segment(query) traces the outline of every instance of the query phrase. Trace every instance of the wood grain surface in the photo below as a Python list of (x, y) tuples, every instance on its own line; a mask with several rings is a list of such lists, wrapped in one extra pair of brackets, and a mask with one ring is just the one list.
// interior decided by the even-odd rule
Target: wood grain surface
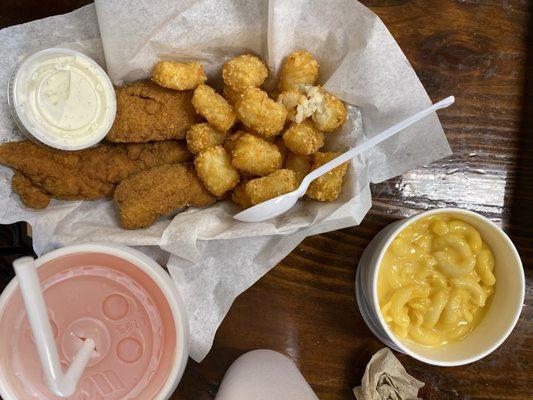
[[(425, 399), (533, 399), (533, 322), (533, 272), (533, 74), (533, 39), (528, 24), (531, 14), (527, 0), (370, 0), (362, 2), (381, 17), (404, 51), (434, 101), (454, 93), (458, 102), (439, 114), (454, 155), (373, 187), (373, 208), (360, 226), (308, 238), (276, 267), (237, 299), (219, 330), (212, 350), (204, 361), (198, 364), (190, 360), (183, 380), (172, 399), (212, 400), (226, 369), (240, 355), (255, 348), (270, 348), (287, 354), (295, 361), (321, 399), (354, 399), (351, 388), (358, 385), (371, 355), (384, 346), (370, 333), (358, 311), (354, 291), (355, 272), (361, 252), (378, 231), (393, 221), (430, 208), (448, 206), (461, 207), (477, 211), (498, 223), (511, 237), (517, 246), (525, 266), (527, 283), (526, 303), (517, 326), (509, 338), (497, 351), (480, 361), (463, 367), (445, 368), (429, 366), (401, 354), (397, 356), (410, 373), (427, 384), (419, 393)], [(52, 0), (1, 0), (0, 28), (71, 10), (87, 3), (87, 1)]]

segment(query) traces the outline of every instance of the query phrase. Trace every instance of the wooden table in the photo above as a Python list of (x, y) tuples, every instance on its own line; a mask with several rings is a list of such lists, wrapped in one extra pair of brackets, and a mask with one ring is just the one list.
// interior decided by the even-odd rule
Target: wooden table
[[(533, 247), (533, 108), (532, 41), (528, 44), (528, 2), (521, 0), (368, 0), (363, 2), (381, 17), (399, 43), (421, 79), (432, 99), (437, 100), (453, 93), (457, 98), (457, 104), (439, 114), (454, 152), (452, 156), (373, 187), (374, 206), (360, 226), (308, 238), (279, 265), (238, 298), (218, 331), (213, 349), (201, 364), (190, 361), (184, 377), (173, 399), (212, 400), (225, 371), (234, 359), (248, 350), (263, 348), (279, 350), (294, 359), (321, 399), (354, 399), (350, 389), (359, 383), (370, 356), (383, 346), (369, 331), (358, 312), (354, 291), (355, 270), (362, 251), (374, 235), (386, 225), (398, 219), (429, 208), (448, 206), (464, 207), (482, 213), (503, 227), (516, 244), (524, 262), (528, 286), (525, 306), (517, 326), (509, 338), (497, 351), (475, 364), (452, 368), (431, 367), (403, 355), (397, 355), (409, 372), (427, 384), (420, 393), (424, 399), (533, 399), (533, 386), (530, 382), (533, 375), (532, 283)], [(0, 27), (72, 10), (88, 2), (57, 0), (1, 0)]]

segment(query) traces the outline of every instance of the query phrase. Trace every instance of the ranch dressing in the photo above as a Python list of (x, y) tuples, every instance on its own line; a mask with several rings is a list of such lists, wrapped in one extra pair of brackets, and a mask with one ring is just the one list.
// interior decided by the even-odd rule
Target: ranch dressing
[(115, 116), (116, 104), (113, 87), (107, 75), (95, 61), (81, 53), (66, 49), (47, 49), (34, 54), (25, 60), (14, 73), (9, 89), (10, 108), (19, 128), (32, 140), (57, 148), (67, 150), (76, 150), (89, 147), (103, 139), (111, 127)]

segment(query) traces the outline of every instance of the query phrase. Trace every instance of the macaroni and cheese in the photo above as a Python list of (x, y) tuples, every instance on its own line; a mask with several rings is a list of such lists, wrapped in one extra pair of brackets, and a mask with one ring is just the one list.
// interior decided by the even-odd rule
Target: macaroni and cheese
[(494, 266), (494, 256), (488, 245), (482, 240), (478, 231), (471, 225), (447, 215), (439, 215), (423, 218), (406, 227), (393, 241), (387, 250), (381, 263), (378, 275), (378, 296), (381, 312), (385, 320), (396, 336), (429, 346), (436, 346), (461, 339), (471, 331), (481, 320), (488, 299), (494, 291), (496, 280), (493, 272)]

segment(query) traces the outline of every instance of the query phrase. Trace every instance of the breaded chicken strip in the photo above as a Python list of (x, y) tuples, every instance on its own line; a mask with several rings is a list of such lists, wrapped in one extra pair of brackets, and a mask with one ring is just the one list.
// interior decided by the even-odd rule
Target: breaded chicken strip
[(199, 63), (195, 62), (187, 62), (159, 61), (154, 67), (152, 73), (152, 80), (161, 86), (171, 89), (182, 91), (195, 89), (198, 85), (203, 84), (207, 79), (203, 66)]
[(129, 229), (145, 228), (153, 224), (159, 217), (184, 207), (191, 206), (206, 206), (211, 204), (216, 200), (203, 186), (196, 174), (191, 163), (163, 165), (137, 173), (122, 181), (117, 187), (114, 194), (114, 199), (119, 209), (121, 223), (124, 228)]
[(37, 187), (55, 198), (67, 200), (91, 200), (111, 196), (116, 184), (130, 175), (145, 169), (164, 164), (177, 163), (190, 160), (192, 157), (183, 143), (171, 141), (121, 145), (103, 144), (93, 148), (74, 152), (61, 151), (38, 145), (30, 141), (25, 141), (5, 143), (0, 146), (0, 163), (20, 171)]
[(141, 142), (156, 141), (171, 139), (184, 139), (187, 131), (197, 120), (196, 114), (191, 102), (192, 96), (192, 91), (181, 92), (162, 87), (153, 82), (143, 81), (115, 88), (117, 104), (117, 110), (114, 123), (106, 139), (112, 142)]
[(51, 199), (50, 195), (33, 184), (29, 178), (19, 171), (15, 170), (12, 180), (12, 185), (13, 191), (19, 195), (21, 201), (25, 207), (39, 209), (47, 207)]

